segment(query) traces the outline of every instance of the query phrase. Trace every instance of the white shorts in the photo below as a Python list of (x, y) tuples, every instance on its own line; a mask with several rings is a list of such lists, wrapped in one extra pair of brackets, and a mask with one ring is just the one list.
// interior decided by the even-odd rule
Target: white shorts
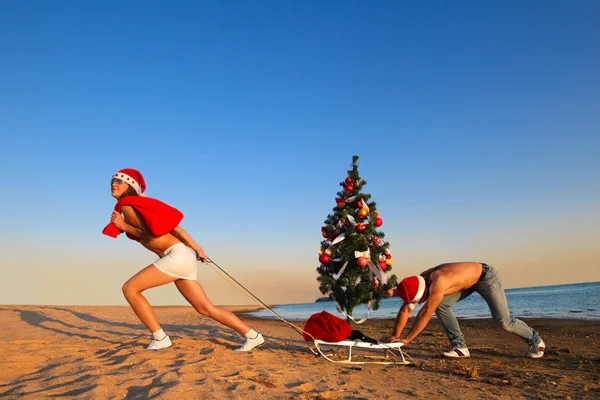
[(161, 271), (171, 276), (187, 280), (197, 280), (197, 262), (196, 257), (193, 251), (182, 243), (177, 243), (166, 250), (162, 257), (152, 264), (157, 267)]

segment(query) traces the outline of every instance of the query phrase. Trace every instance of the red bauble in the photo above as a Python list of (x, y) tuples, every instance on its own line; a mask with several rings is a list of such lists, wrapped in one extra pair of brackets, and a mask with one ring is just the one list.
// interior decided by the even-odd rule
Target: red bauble
[(383, 220), (379, 217), (375, 219), (375, 226), (378, 227), (382, 226), (383, 222)]
[(359, 232), (363, 232), (365, 230), (366, 226), (366, 224), (357, 224), (355, 227), (356, 231)]
[(390, 289), (387, 291), (388, 297), (392, 297), (394, 294), (394, 289)]
[(368, 263), (368, 259), (365, 257), (361, 257), (357, 259), (357, 265), (362, 268), (364, 268), (366, 267)]
[(385, 261), (381, 260), (379, 261), (379, 265), (382, 270), (382, 271), (386, 271), (387, 267), (387, 265)]
[(324, 253), (319, 256), (319, 260), (321, 263), (321, 264), (325, 265), (329, 263), (330, 259), (329, 255)]
[(379, 286), (379, 282), (376, 277), (375, 279), (374, 277), (373, 281), (373, 285), (375, 289)]
[(348, 177), (345, 179), (345, 183), (348, 185), (353, 183), (352, 178)]
[(388, 260), (392, 258), (392, 257), (391, 253), (386, 253), (386, 255), (385, 253), (386, 257)]
[(375, 246), (379, 246), (379, 241), (377, 237), (375, 236), (373, 236), (373, 243)]
[(366, 209), (362, 208), (360, 208), (357, 213), (357, 216), (362, 219), (366, 218), (368, 215), (368, 211)]
[(354, 186), (351, 184), (349, 184), (345, 186), (345, 191), (350, 192), (352, 192), (354, 190)]

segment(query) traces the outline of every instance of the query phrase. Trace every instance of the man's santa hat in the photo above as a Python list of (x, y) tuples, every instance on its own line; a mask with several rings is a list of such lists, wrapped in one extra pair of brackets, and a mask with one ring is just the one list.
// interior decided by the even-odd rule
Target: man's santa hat
[(134, 169), (126, 168), (122, 169), (113, 175), (112, 178), (121, 179), (135, 189), (139, 195), (143, 195), (146, 189), (145, 181), (141, 173)]
[(425, 281), (423, 277), (419, 275), (420, 276), (412, 276), (404, 279), (398, 284), (397, 289), (397, 293), (399, 297), (403, 299), (408, 306), (410, 310), (414, 310), (415, 304), (419, 303), (423, 296), (426, 286)]

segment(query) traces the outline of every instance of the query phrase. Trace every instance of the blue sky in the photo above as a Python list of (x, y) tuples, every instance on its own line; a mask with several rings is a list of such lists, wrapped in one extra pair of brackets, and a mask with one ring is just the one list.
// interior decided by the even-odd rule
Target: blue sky
[[(315, 276), (320, 229), (354, 153), (361, 157), (360, 172), (384, 219), (383, 229), (394, 253), (396, 275), (403, 276), (441, 262), (478, 257), (505, 269), (509, 287), (598, 280), (600, 201), (600, 25), (600, 4), (594, 1), (456, 2), (263, 1), (259, 2), (73, 1), (0, 2), (0, 134), (2, 139), (1, 176), (5, 185), (0, 201), (2, 251), (12, 256), (2, 261), (2, 281), (45, 281), (49, 275), (70, 276), (69, 282), (58, 279), (52, 289), (3, 291), (0, 302), (121, 303), (120, 283), (153, 259), (124, 239), (113, 241), (99, 234), (114, 203), (108, 187), (110, 176), (119, 168), (137, 168), (146, 176), (149, 196), (158, 197), (184, 211), (184, 225), (214, 260), (238, 273), (272, 302), (310, 301), (318, 294)], [(86, 279), (93, 269), (115, 292), (95, 294)], [(306, 290), (290, 297), (276, 295), (281, 289), (297, 284)], [(223, 287), (209, 295), (223, 303), (231, 301)], [(82, 293), (67, 297), (64, 289), (76, 283)], [(571, 263), (582, 270), (567, 276), (560, 270)], [(169, 304), (175, 301), (167, 292), (156, 301)], [(524, 280), (516, 270), (538, 271)], [(19, 257), (40, 248), (39, 258)]]

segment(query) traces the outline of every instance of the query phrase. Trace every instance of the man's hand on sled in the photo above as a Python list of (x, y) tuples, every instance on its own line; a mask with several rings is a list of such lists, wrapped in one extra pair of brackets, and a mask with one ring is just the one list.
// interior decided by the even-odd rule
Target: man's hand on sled
[(404, 344), (405, 345), (406, 345), (411, 342), (410, 341), (410, 340), (404, 338), (400, 338), (395, 341), (400, 342)]
[(378, 340), (382, 343), (386, 343), (403, 342), (404, 344), (404, 341), (398, 337), (389, 336), (385, 336), (381, 338)]

